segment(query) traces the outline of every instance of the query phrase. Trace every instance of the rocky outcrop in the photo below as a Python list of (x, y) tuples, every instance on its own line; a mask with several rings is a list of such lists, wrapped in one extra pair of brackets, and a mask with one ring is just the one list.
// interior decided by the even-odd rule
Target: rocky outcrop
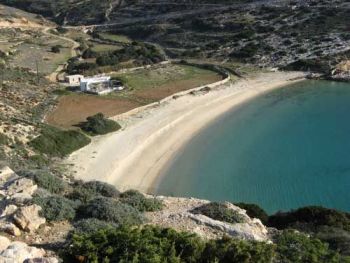
[(350, 81), (350, 60), (344, 60), (335, 67), (332, 71), (329, 77), (331, 80), (344, 81)]
[(1, 236), (0, 237), (0, 251), (2, 251), (6, 249), (7, 249), (7, 248), (11, 243), (11, 242), (8, 238)]
[(38, 187), (32, 180), (19, 176), (7, 167), (0, 169), (0, 230), (10, 235), (17, 236), (21, 236), (21, 230), (28, 232), (32, 232), (38, 229), (43, 224), (47, 221), (42, 217), (39, 214), (41, 207), (36, 205), (27, 205), (28, 201), (31, 200), (33, 195)]
[(23, 242), (16, 241), (12, 243), (7, 237), (0, 236), (0, 263), (54, 263), (58, 263), (58, 259), (51, 257), (46, 257), (45, 258), (46, 254), (45, 250), (29, 246)]
[(23, 230), (29, 232), (35, 231), (36, 230), (43, 224), (45, 224), (46, 220), (46, 219), (41, 217), (39, 214), (40, 210), (41, 212), (41, 207), (37, 205), (33, 205), (29, 206), (21, 207), (21, 208), (17, 210), (13, 217), (15, 224)]
[(269, 242), (268, 229), (263, 225), (259, 219), (251, 218), (246, 214), (246, 211), (230, 203), (226, 204), (228, 208), (236, 211), (244, 218), (243, 223), (237, 223), (233, 224), (219, 221), (200, 214), (195, 214), (191, 212), (195, 209), (209, 202), (209, 201), (191, 198), (158, 197), (156, 197), (163, 201), (164, 207), (162, 211), (153, 212), (146, 215), (149, 220), (149, 224), (153, 224), (165, 227), (170, 227), (182, 231), (187, 231), (196, 233), (201, 236), (208, 239), (215, 238), (219, 238), (226, 235), (246, 240), (265, 241)]

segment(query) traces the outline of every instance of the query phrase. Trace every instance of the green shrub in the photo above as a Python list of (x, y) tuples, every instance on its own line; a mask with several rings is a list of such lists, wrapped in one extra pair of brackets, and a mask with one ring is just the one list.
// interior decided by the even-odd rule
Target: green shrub
[(105, 221), (118, 224), (119, 225), (136, 225), (140, 224), (144, 222), (144, 217), (134, 208), (128, 205), (122, 203), (112, 198), (101, 197), (89, 201), (87, 205), (82, 206), (79, 210), (79, 216), (82, 218), (94, 218)]
[(274, 244), (270, 244), (262, 242), (239, 240), (227, 237), (221, 239), (206, 241), (193, 234), (151, 226), (137, 227), (126, 227), (112, 228), (108, 226), (106, 229), (102, 229), (97, 226), (97, 231), (77, 232), (73, 235), (65, 252), (67, 262), (89, 262), (167, 262), (210, 263), (214, 262), (251, 263), (264, 263), (273, 262), (294, 263), (305, 262), (312, 263), (325, 262), (323, 263), (341, 262), (338, 253), (328, 249), (327, 245), (314, 238), (310, 238), (305, 235), (291, 231), (286, 231), (277, 236)]
[(77, 221), (79, 222), (74, 223), (74, 232), (77, 233), (86, 234), (90, 234), (94, 232), (98, 231), (102, 229), (115, 228), (119, 226), (113, 223), (110, 223), (93, 218), (87, 218), (89, 219), (84, 219)]
[(101, 113), (96, 114), (96, 115), (88, 117), (86, 122), (82, 123), (80, 127), (84, 131), (91, 135), (101, 135), (116, 131), (120, 129), (121, 127), (118, 123), (112, 120), (106, 119), (102, 113)]
[(240, 203), (236, 203), (233, 205), (235, 205), (245, 210), (246, 210), (248, 216), (252, 218), (257, 218), (261, 220), (263, 224), (267, 223), (269, 215), (268, 217), (268, 215), (262, 208), (255, 204)]
[(312, 228), (319, 226), (327, 226), (334, 227), (350, 231), (350, 213), (348, 213), (316, 206), (310, 206), (287, 212), (281, 212), (276, 214), (269, 217), (268, 224), (269, 226), (278, 228), (279, 229), (293, 228), (298, 224), (308, 224)]
[(0, 134), (0, 145), (8, 145), (10, 142), (10, 140), (5, 134), (1, 133)]
[(139, 211), (142, 212), (146, 212), (144, 211), (150, 212), (162, 210), (163, 206), (162, 202), (159, 200), (155, 198), (147, 198), (141, 193), (135, 190), (130, 190), (125, 192), (120, 195), (120, 201), (131, 206), (135, 208)]
[(201, 262), (228, 262), (233, 263), (250, 262), (254, 263), (259, 262), (263, 263), (267, 262), (271, 262), (275, 255), (274, 246), (263, 242), (249, 242), (241, 240), (237, 240), (227, 237), (217, 240), (213, 240), (208, 242), (205, 249), (203, 253)]
[(277, 237), (276, 242), (277, 246), (278, 262), (302, 263), (306, 262), (315, 263), (321, 262), (328, 263), (335, 262), (340, 262), (339, 254), (333, 251), (329, 250), (328, 245), (315, 238), (310, 238), (304, 234), (296, 232), (292, 230), (290, 231), (284, 231)]
[(350, 256), (350, 232), (342, 229), (325, 226), (320, 226), (322, 227), (318, 227), (313, 233), (313, 237), (314, 236), (319, 239), (323, 242), (327, 243), (332, 250), (339, 251), (340, 255)]
[(195, 235), (186, 233), (179, 233), (170, 229), (161, 229), (157, 227), (147, 226), (143, 228), (131, 228), (125, 227), (113, 229), (109, 229), (97, 231), (91, 234), (77, 234), (73, 235), (70, 245), (65, 253), (68, 258), (74, 262), (77, 262), (77, 255), (84, 262), (143, 262), (147, 263), (180, 262), (199, 262), (205, 243), (200, 238)]
[(195, 214), (201, 214), (209, 217), (215, 220), (217, 220), (230, 223), (241, 223), (245, 222), (245, 217), (240, 214), (236, 211), (229, 208), (228, 208), (226, 204), (214, 202), (210, 202), (212, 203), (205, 204), (192, 210), (191, 212)]
[(96, 181), (91, 181), (86, 183), (80, 182), (76, 182), (73, 186), (73, 192), (68, 195), (68, 198), (75, 200), (77, 199), (84, 203), (86, 203), (89, 201), (98, 197), (105, 197), (116, 198), (118, 197), (120, 193), (119, 192), (114, 186), (107, 183)]
[(54, 175), (49, 172), (41, 171), (38, 171), (34, 172), (28, 172), (24, 174), (27, 177), (31, 179), (40, 187), (45, 189), (54, 194), (64, 193), (67, 189), (68, 188), (68, 184), (58, 177)]
[(66, 251), (66, 255), (72, 260), (76, 259), (78, 255), (83, 262), (150, 262), (148, 263), (175, 262), (201, 263), (212, 262), (226, 262), (239, 263), (244, 262), (259, 263), (272, 262), (274, 255), (274, 245), (267, 244), (262, 242), (251, 242), (240, 240), (236, 240), (229, 238), (224, 238), (219, 240), (205, 241), (201, 239), (196, 235), (183, 232), (177, 232), (171, 229), (162, 229), (158, 227), (151, 226), (147, 226), (142, 228), (129, 228), (125, 227), (113, 229), (109, 228), (85, 234), (81, 233), (73, 235), (70, 245)]
[(60, 53), (61, 49), (61, 46), (57, 45), (51, 47), (51, 52), (56, 53)]
[(141, 64), (151, 64), (158, 63), (164, 60), (165, 58), (154, 45), (149, 44), (145, 43), (133, 42), (132, 45), (125, 46), (123, 49), (99, 55), (96, 60), (97, 65), (101, 66), (116, 65), (120, 63), (132, 60), (137, 61)]
[(251, 43), (248, 44), (240, 49), (240, 50), (235, 51), (230, 54), (230, 56), (235, 58), (242, 59), (251, 58), (256, 55), (259, 49), (259, 46), (255, 44)]
[(41, 215), (47, 219), (49, 221), (55, 221), (72, 220), (74, 219), (76, 214), (76, 210), (79, 204), (70, 200), (60, 196), (51, 196), (47, 197), (34, 197), (32, 202), (42, 207)]
[(63, 130), (50, 126), (44, 126), (41, 131), (41, 135), (29, 142), (29, 145), (39, 152), (50, 156), (57, 157), (63, 157), (89, 144), (91, 141), (88, 137), (81, 133), (77, 131), (71, 130)]

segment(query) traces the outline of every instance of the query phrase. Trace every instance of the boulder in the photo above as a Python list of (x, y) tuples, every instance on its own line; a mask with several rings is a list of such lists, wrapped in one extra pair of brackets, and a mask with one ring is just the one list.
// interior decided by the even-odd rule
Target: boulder
[(1, 252), (1, 251), (5, 250), (11, 243), (11, 242), (8, 238), (1, 236), (0, 237), (0, 254)]
[(32, 195), (28, 193), (17, 193), (13, 195), (10, 198), (11, 201), (17, 204), (24, 204), (28, 201), (32, 199)]
[(20, 178), (18, 179), (13, 181), (8, 184), (5, 185), (7, 195), (12, 196), (18, 193), (21, 193), (26, 194), (32, 196), (37, 189), (37, 185), (35, 185), (33, 181), (27, 178)]
[(0, 188), (4, 187), (5, 183), (7, 183), (14, 180), (18, 179), (19, 177), (14, 171), (9, 168), (10, 167), (5, 166), (5, 167), (0, 168)]
[(13, 224), (13, 223), (2, 220), (1, 222), (0, 220), (0, 231), (1, 231), (13, 236), (20, 236), (21, 234), (21, 232), (19, 228)]
[(25, 231), (30, 232), (37, 230), (40, 226), (46, 222), (46, 219), (40, 216), (39, 213), (41, 211), (41, 207), (37, 205), (32, 205), (28, 206), (19, 208), (13, 217), (15, 224), (21, 229)]
[(0, 210), (0, 218), (3, 217), (7, 217), (12, 215), (17, 211), (18, 207), (15, 205), (10, 204), (10, 205), (5, 206), (4, 208)]
[(26, 244), (22, 242), (13, 242), (4, 250), (0, 253), (0, 262), (10, 262), (15, 263), (23, 262), (29, 259), (36, 258), (41, 258), (45, 256), (45, 252), (43, 249), (39, 249), (32, 247), (31, 247)]

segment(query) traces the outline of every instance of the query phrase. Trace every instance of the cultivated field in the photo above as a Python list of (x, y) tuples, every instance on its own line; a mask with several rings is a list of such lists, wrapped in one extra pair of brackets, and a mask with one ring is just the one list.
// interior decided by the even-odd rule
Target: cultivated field
[(131, 42), (131, 39), (126, 36), (113, 34), (109, 33), (100, 33), (100, 38), (107, 40), (114, 41), (114, 42), (129, 43)]
[(70, 127), (75, 125), (84, 120), (89, 116), (101, 112), (107, 116), (111, 116), (123, 113), (146, 104), (157, 101), (180, 91), (187, 90), (199, 86), (215, 82), (222, 79), (222, 76), (212, 71), (191, 66), (179, 65), (168, 65), (164, 66), (160, 66), (149, 69), (145, 69), (125, 74), (116, 74), (112, 77), (117, 77), (123, 81), (127, 87), (127, 90), (101, 97), (93, 95), (79, 94), (73, 93), (60, 97), (57, 108), (46, 118), (47, 122), (53, 125), (64, 127)]

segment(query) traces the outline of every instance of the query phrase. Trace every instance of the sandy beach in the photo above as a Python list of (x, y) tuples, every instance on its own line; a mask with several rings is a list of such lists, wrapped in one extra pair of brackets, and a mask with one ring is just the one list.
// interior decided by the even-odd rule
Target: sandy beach
[(302, 80), (305, 74), (300, 72), (273, 72), (263, 73), (249, 79), (243, 79), (225, 84), (216, 88), (205, 94), (188, 95), (177, 98), (153, 107), (141, 110), (135, 114), (124, 114), (112, 118), (122, 123), (123, 129), (118, 132), (94, 138), (90, 145), (74, 153), (65, 162), (71, 165), (76, 178), (84, 180), (98, 180), (111, 183), (121, 190), (133, 188), (146, 192), (152, 192), (155, 188), (163, 171), (185, 144), (203, 128), (220, 115), (264, 92)]

